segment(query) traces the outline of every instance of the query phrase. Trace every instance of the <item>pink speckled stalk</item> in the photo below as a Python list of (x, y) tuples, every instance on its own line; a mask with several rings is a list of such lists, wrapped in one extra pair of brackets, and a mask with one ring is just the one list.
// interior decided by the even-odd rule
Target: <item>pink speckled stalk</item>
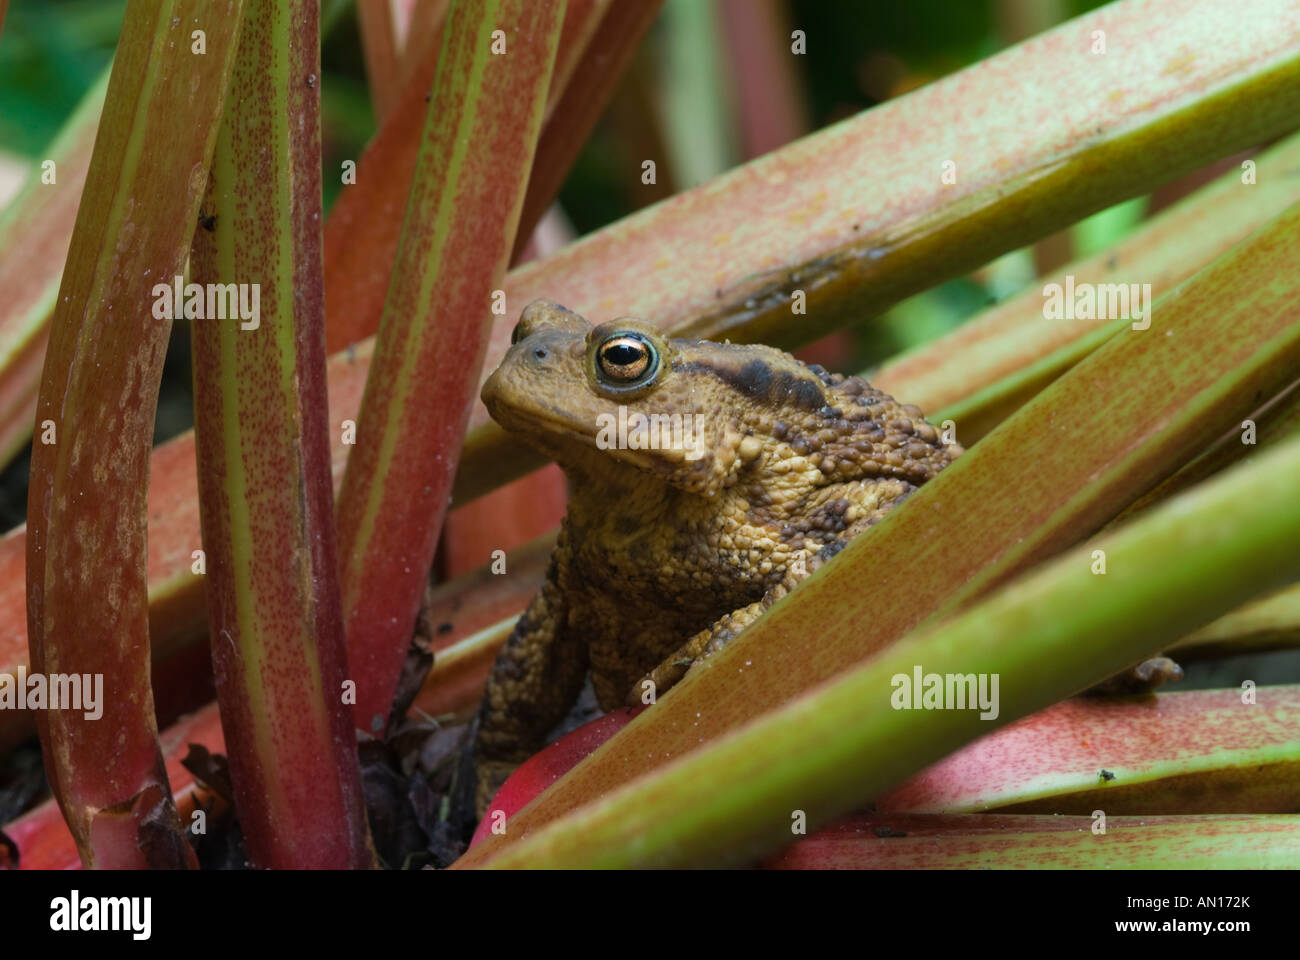
[(970, 744), (876, 799), (878, 812), (957, 813), (989, 811), (1090, 815), (1096, 808), (1124, 815), (1236, 813), (1288, 813), (1300, 808), (1300, 685), (1258, 686), (1248, 698), (1241, 689), (1170, 693), (1117, 700), (1084, 697), (1066, 701), (998, 730)]
[[(188, 432), (152, 450), (147, 506), (148, 524), (147, 553), (148, 609), (156, 704), (161, 708), (165, 693), (203, 685), (192, 674), (193, 649), (206, 642), (207, 614), (205, 599), (206, 576), (195, 572), (194, 551), (202, 547), (193, 432)], [(24, 569), (27, 541), (27, 529), (19, 528), (0, 538), (0, 672), (16, 675), (17, 667), (28, 665), (28, 656)], [(330, 402), (339, 420), (357, 415), (372, 343), (368, 342), (330, 359), (327, 365)], [(35, 733), (31, 712), (0, 710), (0, 751)], [(341, 430), (330, 430), (332, 474), (337, 488), (350, 447), (343, 443)], [(202, 700), (181, 694), (173, 709), (181, 712), (201, 706)]]
[(319, 7), (315, 0), (250, 0), (233, 74), (231, 104), (221, 128), (204, 207), (216, 221), (195, 233), (192, 282), (246, 285), (258, 289), (259, 316), (206, 316), (192, 320), (197, 456), (212, 657), (238, 815), (250, 863), (259, 868), (366, 868), (375, 864), (364, 807), (353, 724), (337, 572), (328, 435), (321, 244)]
[[(357, 688), (356, 723), (375, 735), (384, 730), (434, 553), (492, 322), (493, 294), (504, 276), (540, 126), (564, 10), (563, 0), (467, 0), (453, 8), (445, 26), (442, 54), (387, 301), (338, 504), (339, 553), (349, 666)], [(505, 54), (492, 52), (498, 42), (505, 43)]]
[[(149, 670), (149, 624), (146, 588), (146, 496), (156, 401), (171, 320), (154, 318), (154, 284), (183, 270), (225, 96), (243, 7), (240, 1), (206, 2), (135, 2), (127, 13), (53, 317), (37, 408), (38, 441), (33, 444), (26, 547), (27, 625), (32, 669), (38, 673), (101, 676), (100, 716), (72, 708), (36, 712), (49, 778), (86, 866), (118, 868), (195, 865), (175, 811), (158, 743)], [(189, 31), (196, 21), (206, 29), (207, 55), (191, 55)]]
[(1294, 867), (1300, 859), (1300, 817), (1235, 815), (1213, 816), (1107, 817), (1102, 833), (1097, 818), (993, 814), (932, 816), (930, 815), (854, 815), (794, 844), (764, 863), (767, 869), (1040, 869), (1194, 869), (1239, 870)]

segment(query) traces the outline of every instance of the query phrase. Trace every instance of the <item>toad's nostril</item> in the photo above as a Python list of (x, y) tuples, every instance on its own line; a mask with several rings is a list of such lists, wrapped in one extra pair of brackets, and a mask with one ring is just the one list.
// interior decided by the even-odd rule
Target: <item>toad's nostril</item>
[(548, 356), (548, 351), (544, 348), (538, 348), (534, 350), (534, 356), (538, 359), (544, 359)]

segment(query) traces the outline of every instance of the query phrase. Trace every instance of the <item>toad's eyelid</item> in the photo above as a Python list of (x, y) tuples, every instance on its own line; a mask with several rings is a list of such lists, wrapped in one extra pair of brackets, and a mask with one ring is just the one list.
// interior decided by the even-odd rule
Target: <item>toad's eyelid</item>
[(636, 350), (647, 355), (651, 352), (649, 345), (639, 338), (628, 336), (619, 336), (608, 339), (599, 346), (599, 352), (603, 355), (613, 350), (622, 348)]
[(610, 332), (600, 339), (600, 347), (603, 348), (616, 341), (627, 339), (635, 340), (642, 343), (648, 343), (647, 338), (637, 330), (615, 330)]

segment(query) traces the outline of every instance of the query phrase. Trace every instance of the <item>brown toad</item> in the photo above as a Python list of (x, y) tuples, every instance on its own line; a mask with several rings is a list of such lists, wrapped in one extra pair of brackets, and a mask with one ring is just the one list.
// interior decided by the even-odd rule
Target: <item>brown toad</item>
[(917, 408), (898, 403), (859, 378), (828, 374), (771, 347), (666, 338), (648, 323), (625, 318), (596, 326), (549, 300), (526, 307), (502, 362), (481, 393), (493, 419), (561, 464), (570, 482), (570, 501), (543, 587), (520, 619), (495, 663), (476, 722), (473, 745), (480, 816), (506, 774), (535, 751), (575, 702), (590, 670), (597, 699), (605, 710), (638, 698), (645, 677), (661, 692), (679, 679), (691, 662), (708, 655), (758, 617), (763, 610), (961, 453), (960, 447), (945, 444)]

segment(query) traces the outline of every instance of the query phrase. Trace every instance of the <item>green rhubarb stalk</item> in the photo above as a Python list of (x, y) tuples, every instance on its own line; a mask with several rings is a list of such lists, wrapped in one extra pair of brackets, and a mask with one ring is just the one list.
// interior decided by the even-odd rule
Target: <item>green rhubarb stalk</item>
[(1300, 432), (1300, 382), (1298, 382), (1238, 423), (1231, 423), (1227, 432), (1212, 446), (1135, 501), (1111, 521), (1110, 525), (1123, 524), (1158, 502), (1197, 484), (1257, 450), (1264, 449), (1281, 442)]
[(1300, 585), (1293, 585), (1238, 609), (1187, 635), (1172, 647), (1173, 655), (1180, 658), (1228, 656), (1300, 645)]

